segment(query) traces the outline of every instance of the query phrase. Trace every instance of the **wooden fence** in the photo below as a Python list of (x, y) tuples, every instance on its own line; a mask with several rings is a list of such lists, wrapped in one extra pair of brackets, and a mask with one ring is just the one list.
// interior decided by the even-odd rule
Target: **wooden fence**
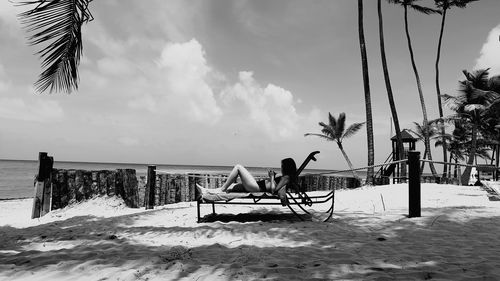
[[(146, 208), (150, 210), (154, 206), (159, 206), (172, 203), (194, 201), (196, 197), (195, 190), (195, 184), (197, 183), (206, 188), (212, 189), (221, 187), (225, 181), (226, 175), (204, 174), (198, 174), (191, 173), (187, 174), (162, 174), (158, 175), (154, 174), (155, 181), (150, 183), (154, 186), (148, 187), (148, 179), (141, 177), (139, 184), (140, 194), (144, 194), (144, 200), (140, 199)], [(341, 189), (355, 188), (360, 186), (359, 181), (354, 178), (348, 177), (342, 177), (318, 175), (305, 175), (299, 177), (299, 184), (305, 187), (305, 191), (315, 191)], [(152, 192), (148, 191), (151, 187)]]
[(108, 196), (118, 195), (122, 197), (128, 207), (136, 208), (140, 206), (139, 202), (137, 177), (135, 169), (99, 170), (92, 171), (68, 169), (52, 169), (51, 181), (52, 187), (52, 191), (51, 210), (62, 208), (75, 202), (79, 202), (100, 195), (110, 195)]

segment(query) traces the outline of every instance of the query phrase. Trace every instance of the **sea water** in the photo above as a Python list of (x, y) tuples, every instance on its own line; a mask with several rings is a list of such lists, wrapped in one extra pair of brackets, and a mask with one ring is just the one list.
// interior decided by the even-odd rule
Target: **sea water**
[[(30, 160), (0, 160), (0, 199), (26, 198), (34, 196), (34, 183), (35, 177), (38, 172), (38, 161)], [(110, 163), (69, 162), (55, 161), (54, 168), (63, 169), (100, 170), (135, 169), (137, 177), (146, 176), (148, 164)], [(175, 174), (197, 173), (218, 174), (228, 174), (232, 168), (231, 166), (213, 166), (191, 165), (171, 165), (165, 164), (163, 165), (156, 165), (157, 169), (163, 171)], [(270, 168), (279, 173), (279, 168), (265, 167), (246, 167), (254, 176), (262, 176), (267, 175), (267, 172)], [(310, 170), (306, 169), (303, 173), (322, 173), (326, 170)]]

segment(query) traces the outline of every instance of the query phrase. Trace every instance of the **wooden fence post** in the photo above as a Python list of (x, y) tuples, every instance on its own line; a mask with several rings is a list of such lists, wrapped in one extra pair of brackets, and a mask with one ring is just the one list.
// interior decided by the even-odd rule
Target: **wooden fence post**
[(148, 166), (147, 178), (147, 182), (145, 190), (145, 209), (153, 209), (154, 207), (155, 192), (156, 178), (156, 166), (152, 165)]
[(409, 178), (409, 184), (408, 182), (409, 190), (409, 217), (421, 217), (421, 194), (420, 171), (420, 151), (409, 151), (408, 154)]
[(46, 152), (39, 152), (39, 162), (38, 173), (36, 177), (35, 186), (35, 193), (34, 198), (31, 218), (38, 218), (42, 216), (50, 211), (51, 189), (50, 179), (53, 165), (53, 158), (48, 156)]

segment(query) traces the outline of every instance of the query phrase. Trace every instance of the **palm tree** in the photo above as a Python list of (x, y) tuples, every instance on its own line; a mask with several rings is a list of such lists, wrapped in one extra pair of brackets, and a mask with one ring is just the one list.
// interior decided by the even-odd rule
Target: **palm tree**
[(32, 9), (20, 14), (21, 22), (31, 35), (28, 39), (31, 45), (46, 44), (44, 48), (37, 52), (41, 57), (43, 70), (35, 84), (35, 89), (39, 92), (44, 92), (49, 88), (50, 92), (57, 91), (64, 91), (68, 93), (78, 89), (78, 68), (83, 47), (81, 32), (82, 25), (92, 20), (93, 18), (88, 8), (89, 3), (93, 0), (34, 0), (21, 2), (20, 5), (37, 5)]
[[(478, 136), (481, 124), (483, 123), (488, 113), (487, 107), (491, 102), (492, 93), (487, 90), (488, 82), (488, 69), (475, 71), (473, 74), (463, 70), (466, 80), (460, 81), (459, 95), (457, 96), (443, 95), (444, 100), (449, 106), (451, 110), (455, 111), (455, 114), (444, 118), (444, 120), (459, 120), (471, 126), (471, 137), (470, 150), (468, 153), (467, 165), (472, 165), (476, 156), (476, 152), (478, 147)], [(462, 184), (467, 184), (473, 166), (467, 166), (462, 175)]]
[[(433, 122), (429, 122), (425, 125), (414, 122), (415, 128), (415, 130), (411, 130), (417, 137), (418, 141), (424, 141), (425, 143), (425, 137), (428, 136), (430, 140), (431, 139), (435, 138), (437, 132), (435, 123)], [(428, 155), (430, 150), (429, 150), (427, 146), (425, 146), (425, 148), (423, 158), (424, 160)], [(423, 172), (425, 162), (422, 162), (420, 171)]]
[[(436, 6), (441, 14), (441, 24), (439, 37), (437, 49), (437, 54), (435, 64), (435, 82), (437, 98), (438, 102), (439, 116), (441, 119), (443, 116), (443, 109), (442, 105), (439, 78), (439, 66), (441, 50), (442, 42), (447, 12), (447, 10), (453, 7), (465, 8), (468, 3), (473, 2), (479, 0), (434, 0)], [(446, 141), (442, 141), (443, 154), (443, 158), (446, 163), (447, 157), (447, 145)], [(444, 164), (443, 171), (443, 175), (446, 175), (447, 171), (447, 166), (448, 165)], [(444, 127), (443, 125), (441, 134), (445, 135)]]
[[(396, 133), (397, 146), (399, 157), (403, 157), (404, 153), (404, 150), (399, 122), (393, 94), (388, 69), (385, 50), (384, 36), (383, 27), (383, 18), (381, 4), (381, 0), (378, 0), (377, 7), (378, 12), (379, 28), (379, 37), (382, 65), (387, 93), (389, 103), (392, 117)], [(406, 173), (406, 165), (402, 165), (402, 177), (405, 177)], [(400, 160), (399, 158), (395, 160)]]
[(361, 180), (360, 178), (354, 170), (352, 164), (343, 147), (343, 140), (353, 135), (360, 130), (364, 123), (365, 122), (351, 124), (346, 130), (346, 117), (345, 113), (340, 113), (337, 119), (329, 112), (329, 119), (328, 124), (321, 122), (318, 123), (322, 128), (321, 130), (322, 134), (311, 133), (307, 133), (303, 136), (316, 136), (324, 139), (328, 141), (332, 141), (336, 142), (353, 174), (356, 179)]
[(366, 122), (367, 126), (367, 136), (368, 158), (368, 165), (369, 167), (367, 173), (367, 184), (371, 185), (373, 181), (374, 169), (372, 166), (374, 165), (374, 150), (373, 127), (371, 100), (368, 65), (364, 33), (363, 18), (363, 0), (358, 0), (358, 26), (359, 42), (361, 54), (362, 68), (364, 89), (365, 101)]
[[(417, 67), (415, 62), (411, 39), (408, 27), (408, 8), (411, 8), (419, 12), (427, 15), (439, 12), (433, 9), (415, 4), (418, 0), (388, 0), (389, 3), (397, 4), (403, 6), (404, 10), (404, 16), (405, 30), (409, 52), (410, 54), (411, 62), (415, 77), (420, 100), (422, 110), (423, 118), (423, 122), (425, 126), (428, 122), (427, 112), (425, 102), (419, 75)], [(428, 159), (432, 161), (432, 156), (430, 148), (430, 139), (426, 132), (424, 138), (426, 150), (428, 151)], [(438, 176), (434, 166), (432, 162), (429, 165), (431, 169), (433, 176)]]

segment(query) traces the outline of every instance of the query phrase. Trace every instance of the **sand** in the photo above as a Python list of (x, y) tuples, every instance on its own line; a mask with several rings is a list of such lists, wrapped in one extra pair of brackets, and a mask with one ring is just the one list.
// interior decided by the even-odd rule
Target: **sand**
[[(336, 193), (334, 218), (325, 224), (321, 221), (328, 206), (315, 206), (315, 211), (301, 222), (284, 207), (243, 206), (233, 205), (217, 206), (219, 222), (196, 223), (196, 204), (192, 202), (178, 203), (149, 210), (127, 208), (118, 197), (100, 197), (50, 213), (40, 219), (30, 220), (31, 199), (0, 201), (0, 280), (293, 280), (500, 280), (500, 201), (489, 201), (487, 192), (479, 187), (463, 187), (450, 185), (422, 184), (422, 217), (408, 218), (408, 186), (403, 184), (338, 191)], [(202, 214), (210, 214), (210, 206), (203, 206)]]

